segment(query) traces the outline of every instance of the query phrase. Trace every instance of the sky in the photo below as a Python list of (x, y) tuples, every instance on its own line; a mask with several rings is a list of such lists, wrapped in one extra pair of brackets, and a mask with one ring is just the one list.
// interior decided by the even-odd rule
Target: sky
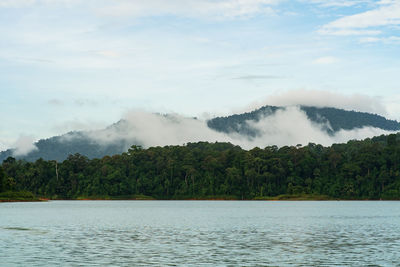
[(253, 109), (266, 104), (286, 105), (301, 104), (317, 104), (377, 113), (400, 121), (400, 1), (382, 0), (377, 1), (361, 0), (154, 0), (0, 0), (0, 151), (12, 147), (21, 142), (54, 136), (73, 130), (99, 129), (117, 121), (132, 109), (149, 112), (178, 113), (184, 116), (205, 118)]

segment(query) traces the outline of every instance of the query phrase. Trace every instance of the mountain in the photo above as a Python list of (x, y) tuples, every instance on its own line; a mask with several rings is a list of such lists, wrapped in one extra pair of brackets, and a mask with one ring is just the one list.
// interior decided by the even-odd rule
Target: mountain
[(132, 144), (128, 143), (124, 140), (119, 140), (107, 142), (99, 142), (92, 136), (103, 135), (105, 139), (107, 138), (106, 133), (113, 131), (118, 131), (122, 132), (128, 130), (125, 121), (121, 120), (120, 121), (111, 125), (104, 129), (95, 131), (72, 131), (60, 136), (56, 136), (46, 139), (41, 139), (35, 143), (37, 150), (32, 151), (26, 155), (20, 156), (14, 155), (14, 149), (9, 149), (0, 153), (0, 162), (11, 156), (19, 159), (23, 159), (27, 161), (34, 161), (38, 159), (63, 161), (70, 155), (78, 153), (91, 159), (94, 158), (101, 158), (107, 155), (112, 155), (119, 154), (127, 150)]
[[(304, 111), (310, 120), (315, 123), (323, 125), (323, 129), (329, 134), (331, 135), (341, 130), (351, 130), (368, 126), (390, 131), (395, 131), (400, 130), (400, 123), (396, 121), (386, 119), (385, 117), (374, 114), (354, 111), (348, 111), (341, 109), (326, 107), (322, 108), (306, 106), (300, 106), (300, 110)], [(286, 107), (265, 106), (251, 112), (241, 114), (237, 114), (225, 117), (217, 117), (210, 120), (207, 123), (210, 128), (220, 132), (231, 133), (233, 132), (254, 137), (258, 135), (258, 131), (250, 126), (246, 121), (253, 121), (257, 122), (261, 119), (273, 115), (278, 111), (282, 111)]]
[[(119, 154), (126, 151), (132, 145), (140, 145), (144, 146), (143, 139), (143, 132), (140, 138), (135, 134), (140, 132), (143, 123), (151, 124), (157, 122), (158, 118), (163, 120), (160, 127), (150, 127), (151, 131), (157, 139), (165, 138), (163, 130), (166, 126), (180, 127), (172, 134), (180, 134), (184, 127), (192, 127), (196, 125), (192, 123), (180, 125), (179, 119), (173, 116), (158, 114), (155, 120), (149, 122), (146, 118), (142, 119), (139, 124), (134, 125), (126, 120), (121, 120), (104, 129), (93, 131), (76, 131), (46, 139), (42, 139), (35, 143), (37, 150), (31, 151), (29, 154), (21, 156), (15, 155), (15, 150), (11, 149), (0, 152), (0, 162), (11, 156), (20, 159), (31, 161), (39, 159), (63, 161), (70, 155), (78, 153), (89, 158), (100, 158), (106, 155), (110, 155)], [(333, 135), (341, 130), (350, 130), (362, 128), (367, 126), (389, 131), (396, 131), (400, 130), (400, 123), (375, 114), (331, 108), (323, 108), (304, 106), (299, 106), (300, 111), (305, 113), (309, 120), (318, 125), (328, 135)], [(222, 133), (228, 136), (234, 134), (250, 139), (261, 135), (260, 131), (248, 122), (262, 122), (262, 119), (286, 110), (286, 107), (265, 106), (251, 112), (222, 117), (217, 117), (207, 121), (208, 132)], [(190, 121), (198, 123), (196, 118), (185, 119)]]
[(69, 155), (78, 153), (89, 158), (100, 158), (106, 155), (112, 155), (122, 153), (125, 149), (125, 144), (121, 142), (119, 143), (114, 143), (107, 145), (103, 145), (95, 142), (87, 136), (85, 132), (70, 132), (61, 136), (57, 136), (46, 139), (42, 139), (35, 143), (37, 149), (23, 156), (14, 156), (12, 148), (0, 153), (0, 161), (2, 161), (10, 156), (28, 161), (34, 161), (42, 157), (45, 160), (53, 160), (62, 161), (66, 159)]

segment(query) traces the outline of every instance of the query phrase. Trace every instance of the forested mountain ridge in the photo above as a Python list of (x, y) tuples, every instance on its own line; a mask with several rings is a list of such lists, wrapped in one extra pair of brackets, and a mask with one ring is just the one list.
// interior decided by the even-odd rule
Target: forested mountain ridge
[[(92, 136), (104, 135), (104, 139), (108, 138), (109, 132), (116, 133), (122, 133), (121, 136), (126, 136), (135, 132), (136, 128), (132, 128), (126, 120), (122, 120), (111, 125), (105, 129), (94, 132), (77, 131), (46, 139), (42, 139), (35, 143), (36, 149), (25, 155), (15, 156), (13, 148), (0, 153), (0, 162), (11, 156), (29, 161), (34, 161), (38, 159), (64, 161), (69, 155), (78, 153), (89, 158), (102, 158), (102, 156), (119, 154), (125, 152), (132, 145), (143, 145), (140, 139), (111, 139), (106, 142), (100, 142)], [(322, 125), (322, 128), (327, 134), (332, 135), (341, 130), (350, 130), (359, 128), (369, 126), (392, 131), (400, 130), (400, 124), (396, 121), (388, 120), (381, 116), (363, 112), (349, 111), (333, 108), (322, 108), (303, 106), (299, 106), (300, 110), (305, 113), (309, 120), (317, 124)], [(265, 117), (271, 116), (278, 111), (283, 111), (285, 107), (265, 106), (251, 112), (233, 115), (225, 117), (217, 117), (207, 121), (207, 126), (212, 130), (228, 134), (235, 133), (246, 138), (252, 138), (259, 134), (257, 129), (251, 126), (248, 121), (258, 122)], [(175, 123), (171, 118), (171, 124)]]
[[(119, 140), (114, 142), (102, 143), (97, 142), (90, 136), (94, 133), (87, 131), (73, 131), (62, 135), (40, 140), (35, 143), (37, 149), (32, 151), (26, 155), (18, 156), (13, 155), (14, 151), (13, 149), (9, 149), (0, 153), (0, 161), (2, 161), (10, 156), (28, 161), (34, 161), (38, 159), (63, 161), (70, 155), (78, 153), (91, 159), (94, 158), (101, 158), (107, 155), (112, 155), (119, 154), (126, 151), (132, 144), (125, 141), (127, 140)], [(105, 131), (109, 129), (120, 131), (124, 131), (126, 127), (125, 121), (121, 120), (100, 131)]]
[[(300, 110), (304, 111), (309, 119), (314, 123), (325, 124), (324, 130), (329, 134), (333, 134), (340, 130), (350, 130), (367, 126), (379, 128), (385, 130), (393, 131), (400, 130), (400, 123), (393, 120), (389, 120), (382, 116), (364, 112), (350, 111), (328, 107), (323, 107), (299, 106)], [(248, 123), (248, 121), (252, 121), (259, 122), (262, 118), (274, 115), (277, 111), (285, 109), (285, 107), (269, 106), (265, 106), (250, 112), (222, 117), (217, 117), (212, 119), (207, 122), (209, 127), (218, 131), (227, 133), (234, 132), (254, 137), (258, 134), (257, 129), (252, 128)]]
[(107, 145), (103, 145), (95, 142), (85, 134), (85, 132), (78, 131), (76, 132), (70, 132), (61, 136), (57, 136), (46, 139), (42, 139), (35, 143), (37, 149), (23, 156), (13, 156), (13, 150), (9, 149), (0, 153), (0, 162), (11, 156), (28, 161), (34, 161), (40, 158), (47, 160), (53, 160), (62, 161), (66, 159), (69, 155), (78, 153), (86, 156), (89, 158), (100, 158), (106, 155), (112, 155), (122, 153), (125, 149), (127, 145), (123, 142), (115, 142)]
[(71, 155), (64, 161), (60, 163), (40, 159), (32, 163), (11, 158), (6, 159), (0, 166), (0, 193), (7, 190), (32, 192), (37, 196), (55, 199), (70, 199), (93, 198), (97, 199), (146, 197), (160, 199), (267, 199), (281, 195), (292, 196), (300, 195), (323, 196), (335, 199), (400, 199), (400, 133), (359, 141), (350, 141), (345, 144), (337, 144), (327, 147), (310, 143), (306, 146), (286, 146), (279, 148), (275, 146), (269, 146), (262, 149), (257, 147), (247, 151), (228, 143), (190, 143), (184, 146), (153, 147), (146, 149), (133, 145), (126, 153), (90, 160), (86, 157), (78, 154)]
[(341, 109), (331, 108), (327, 107), (323, 108), (319, 108), (307, 106), (301, 106), (301, 110), (305, 111), (309, 119), (316, 122), (323, 121), (328, 121), (332, 129), (333, 133), (342, 129), (347, 130), (369, 126), (391, 131), (395, 131), (400, 130), (400, 123), (394, 120), (390, 120), (380, 115), (363, 112), (353, 111), (348, 111)]

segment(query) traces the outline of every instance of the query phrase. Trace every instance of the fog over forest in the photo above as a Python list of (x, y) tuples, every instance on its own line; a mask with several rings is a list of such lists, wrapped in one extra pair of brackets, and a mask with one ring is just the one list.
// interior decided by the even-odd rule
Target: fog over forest
[[(239, 114), (255, 110), (266, 105), (286, 107), (273, 113), (262, 113), (258, 115), (257, 120), (250, 119), (238, 127), (245, 127), (253, 130), (259, 134), (255, 136), (250, 136), (227, 129), (225, 132), (216, 131), (207, 125), (207, 121), (219, 115), (228, 115), (219, 113), (203, 113), (199, 118), (172, 112), (160, 113), (138, 109), (131, 109), (123, 113), (120, 120), (107, 127), (102, 127), (95, 123), (72, 123), (74, 126), (68, 134), (61, 132), (61, 141), (70, 141), (75, 138), (82, 138), (82, 134), (90, 142), (103, 146), (107, 146), (118, 143), (123, 146), (125, 151), (133, 144), (140, 145), (146, 148), (155, 146), (180, 145), (190, 142), (206, 141), (211, 142), (228, 142), (240, 146), (245, 149), (274, 145), (280, 146), (314, 143), (328, 146), (334, 143), (342, 143), (355, 139), (359, 140), (393, 132), (376, 127), (366, 126), (350, 129), (342, 129), (328, 133), (325, 129), (332, 129), (328, 122), (320, 122), (312, 121), (300, 106), (311, 106), (319, 108), (330, 107), (351, 111), (358, 111), (381, 115), (390, 118), (390, 113), (386, 108), (385, 104), (380, 98), (357, 94), (346, 95), (327, 91), (309, 90), (302, 89), (273, 94), (266, 98), (239, 108), (234, 108), (229, 115), (234, 113)], [(26, 155), (38, 149), (35, 144), (36, 140), (31, 133), (23, 133), (11, 147), (14, 148), (12, 154), (17, 157)]]

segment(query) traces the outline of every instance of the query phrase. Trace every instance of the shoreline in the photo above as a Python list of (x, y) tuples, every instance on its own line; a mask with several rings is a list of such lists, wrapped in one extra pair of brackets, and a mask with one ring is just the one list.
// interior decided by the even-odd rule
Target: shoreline
[(208, 201), (399, 201), (400, 199), (379, 199), (357, 198), (335, 198), (324, 195), (302, 194), (296, 194), (290, 195), (286, 194), (275, 196), (255, 197), (251, 199), (241, 199), (235, 196), (226, 195), (222, 196), (189, 197), (187, 197), (166, 199), (143, 195), (108, 196), (80, 196), (73, 198), (59, 198), (58, 196), (48, 197), (35, 196), (35, 195), (29, 192), (10, 192), (0, 197), (0, 203), (9, 202), (34, 202), (58, 201), (136, 201)]
[(40, 199), (30, 200), (14, 199), (0, 199), (0, 203), (18, 202), (45, 202), (51, 200), (49, 199)]
[(55, 199), (41, 198), (39, 199), (30, 200), (14, 199), (0, 199), (0, 203), (21, 202), (38, 202), (61, 201), (223, 201), (246, 202), (252, 201), (257, 202), (283, 202), (300, 201), (304, 202), (311, 201), (325, 202), (338, 201), (374, 201), (372, 202), (381, 201), (400, 201), (400, 199), (322, 199), (324, 200), (318, 199), (299, 199), (295, 198), (291, 199), (239, 199), (241, 200), (235, 199), (218, 199), (220, 198), (212, 199), (207, 198), (203, 199), (116, 199), (96, 198), (90, 199), (92, 198), (78, 199)]

